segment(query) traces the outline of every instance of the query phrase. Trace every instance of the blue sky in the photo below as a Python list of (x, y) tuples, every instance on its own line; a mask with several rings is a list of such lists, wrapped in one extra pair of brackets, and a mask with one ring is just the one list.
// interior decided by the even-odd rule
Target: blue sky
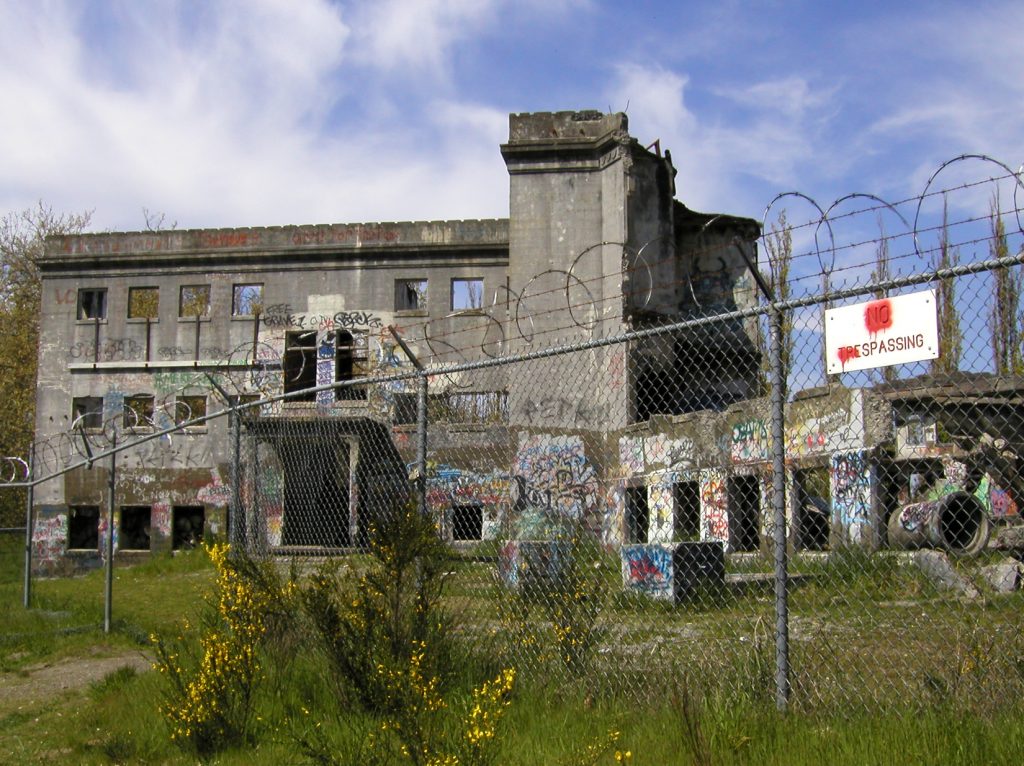
[(632, 133), (645, 144), (659, 138), (678, 166), (677, 196), (692, 208), (760, 217), (775, 193), (796, 189), (827, 205), (843, 194), (866, 191), (891, 200), (917, 195), (941, 162), (964, 153), (985, 153), (1016, 169), (1024, 159), (1024, 3), (614, 2), (599, 0), (258, 0), (227, 2), (4, 0), (0, 3), (0, 212), (45, 202), (62, 211), (93, 210), (96, 229), (140, 229), (145, 207), (183, 228), (333, 222), (494, 217), (507, 216), (508, 184), (498, 145), (507, 138), (508, 112), (593, 108), (627, 112)]

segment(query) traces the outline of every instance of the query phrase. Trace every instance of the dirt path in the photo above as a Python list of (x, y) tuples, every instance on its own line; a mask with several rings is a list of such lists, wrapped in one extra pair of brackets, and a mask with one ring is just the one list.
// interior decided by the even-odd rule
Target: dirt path
[(81, 689), (104, 678), (110, 673), (123, 667), (131, 667), (141, 673), (152, 668), (152, 659), (138, 651), (128, 651), (116, 655), (75, 657), (26, 668), (16, 672), (0, 673), (0, 715), (40, 704), (60, 696), (68, 691)]

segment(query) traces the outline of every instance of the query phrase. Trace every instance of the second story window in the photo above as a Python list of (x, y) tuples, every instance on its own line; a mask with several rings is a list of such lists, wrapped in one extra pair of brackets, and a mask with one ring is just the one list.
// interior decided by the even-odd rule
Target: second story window
[(89, 320), (106, 319), (107, 313), (107, 290), (103, 288), (84, 288), (78, 290), (77, 316), (78, 320)]
[(128, 294), (128, 300), (127, 319), (156, 319), (158, 315), (159, 301), (159, 290), (155, 287), (130, 287)]
[(72, 429), (98, 430), (102, 429), (103, 407), (102, 397), (91, 397), (74, 397), (72, 404)]
[(209, 314), (210, 302), (210, 285), (185, 285), (180, 288), (179, 317), (187, 318), (198, 317), (204, 317)]
[(423, 279), (410, 280), (404, 279), (395, 281), (395, 311), (419, 311), (426, 310), (427, 304), (427, 280)]
[(451, 311), (479, 311), (483, 306), (483, 278), (457, 278), (451, 280)]
[(144, 395), (125, 396), (123, 410), (123, 424), (125, 429), (139, 429), (152, 427), (154, 412), (154, 395)]
[[(207, 410), (207, 397), (204, 395), (181, 395), (176, 398), (175, 405), (175, 421), (176, 425), (181, 425), (189, 421), (205, 417)], [(192, 428), (200, 428), (205, 427), (205, 423), (193, 424)]]
[(232, 316), (240, 317), (247, 316), (254, 316), (261, 313), (262, 307), (263, 284), (235, 284), (233, 290)]

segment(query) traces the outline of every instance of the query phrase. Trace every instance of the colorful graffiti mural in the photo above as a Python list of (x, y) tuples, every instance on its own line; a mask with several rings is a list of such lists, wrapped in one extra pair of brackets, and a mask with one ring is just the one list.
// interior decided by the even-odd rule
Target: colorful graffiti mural
[(659, 599), (674, 600), (674, 576), (673, 553), (671, 548), (654, 545), (630, 545), (621, 547), (622, 575), (625, 588)]
[(515, 467), (517, 505), (526, 508), (535, 508), (554, 515), (579, 521), (597, 510), (599, 485), (596, 471), (586, 457), (582, 438), (574, 435), (531, 434), (520, 436)]
[(728, 543), (729, 537), (728, 498), (726, 478), (725, 472), (720, 469), (711, 469), (700, 472), (700, 492), (702, 541), (715, 540)]
[(730, 450), (731, 461), (735, 463), (767, 460), (769, 456), (769, 443), (767, 430), (765, 422), (760, 419), (753, 419), (737, 423), (733, 426)]
[(644, 453), (644, 443), (642, 437), (635, 437), (627, 436), (619, 439), (619, 459), (622, 476), (632, 476), (643, 473), (645, 468)]
[(833, 524), (838, 523), (847, 534), (850, 542), (861, 542), (871, 523), (872, 513), (872, 487), (874, 470), (866, 450), (856, 450), (851, 452), (835, 453), (830, 458), (830, 485), (832, 502)]

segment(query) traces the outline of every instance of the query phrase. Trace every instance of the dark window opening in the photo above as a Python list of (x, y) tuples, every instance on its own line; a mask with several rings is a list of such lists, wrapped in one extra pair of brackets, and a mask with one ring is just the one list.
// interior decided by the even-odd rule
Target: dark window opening
[(478, 541), (482, 539), (483, 525), (483, 507), (478, 504), (469, 504), (465, 505), (455, 505), (451, 509), (452, 537), (453, 541)]
[[(316, 386), (317, 345), (315, 332), (288, 332), (285, 338), (285, 351), (283, 361), (284, 393), (301, 392)], [(316, 395), (312, 391), (298, 396), (292, 397), (288, 401), (315, 401)]]
[(427, 280), (395, 280), (395, 310), (402, 311), (425, 310), (427, 302)]
[(155, 287), (129, 287), (127, 318), (132, 319), (156, 319), (158, 315), (159, 301), (159, 290)]
[(434, 394), (428, 396), (428, 420), (435, 422), (470, 424), (507, 423), (509, 415), (508, 393), (504, 390), (483, 392), (454, 393)]
[(675, 511), (674, 520), (674, 540), (679, 541), (698, 541), (700, 537), (700, 498), (698, 482), (692, 481), (673, 484), (674, 507)]
[(418, 407), (416, 394), (398, 393), (395, 397), (394, 425), (410, 425), (417, 423), (417, 417)]
[(103, 402), (101, 397), (74, 397), (72, 408), (72, 429), (102, 430), (103, 410)]
[(120, 550), (150, 550), (150, 542), (151, 509), (147, 506), (123, 506), (120, 512), (120, 523), (118, 531), (118, 546)]
[(627, 543), (648, 543), (649, 529), (649, 510), (646, 486), (626, 487), (625, 504)]
[(153, 426), (154, 408), (154, 395), (136, 395), (124, 398), (123, 421), (124, 428), (131, 429), (147, 428)]
[(205, 508), (201, 506), (175, 506), (172, 510), (172, 550), (191, 549), (195, 547), (202, 541), (205, 521)]
[(760, 543), (760, 490), (758, 476), (735, 476), (728, 479), (728, 505), (730, 540), (730, 545), (733, 551), (758, 551)]
[[(366, 375), (367, 371), (367, 337), (365, 333), (350, 333), (346, 331), (338, 331), (336, 335), (335, 360), (335, 381), (353, 380)], [(365, 386), (348, 386), (336, 389), (337, 398), (341, 400), (365, 400), (367, 395)]]
[(77, 319), (81, 320), (98, 319), (105, 319), (107, 315), (107, 290), (98, 288), (78, 289)]
[(650, 367), (636, 371), (635, 395), (636, 421), (642, 422), (657, 414), (676, 415), (708, 410), (721, 411), (733, 403), (755, 395), (759, 363), (757, 353), (739, 346), (732, 348), (725, 344), (701, 344), (677, 341), (675, 348), (675, 364), (670, 367)]
[(76, 506), (69, 509), (68, 524), (68, 548), (82, 550), (99, 550), (99, 508), (95, 506)]
[(282, 459), (286, 467), (283, 478), (283, 514), (282, 545), (309, 547), (340, 547), (350, 545), (349, 491), (349, 445), (345, 442), (339, 444), (327, 439), (295, 439), (281, 443)]
[(830, 527), (830, 494), (829, 471), (827, 466), (797, 470), (794, 475), (796, 506), (796, 538), (794, 543), (797, 550), (827, 550), (829, 545)]

